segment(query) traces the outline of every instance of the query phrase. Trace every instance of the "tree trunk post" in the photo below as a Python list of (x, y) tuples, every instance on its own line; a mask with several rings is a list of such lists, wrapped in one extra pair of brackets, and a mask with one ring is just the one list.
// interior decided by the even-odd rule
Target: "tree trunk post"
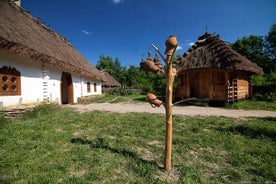
[(167, 69), (166, 78), (167, 76), (166, 87), (166, 105), (165, 103), (166, 111), (166, 125), (165, 144), (165, 162), (164, 164), (165, 170), (170, 170), (171, 168), (171, 159), (172, 141), (172, 87), (173, 85), (172, 66), (173, 65), (169, 64)]
[[(166, 44), (166, 51), (167, 57), (165, 63), (166, 61), (166, 102), (165, 106), (166, 110), (166, 125), (165, 144), (165, 155), (164, 166), (165, 170), (169, 170), (171, 169), (171, 165), (172, 145), (172, 108), (173, 104), (172, 103), (173, 89), (173, 85), (175, 74), (173, 71), (172, 64), (172, 59), (177, 46), (177, 42), (175, 37), (171, 36), (167, 39)], [(173, 37), (173, 43), (169, 40)]]
[[(172, 105), (173, 89), (173, 85), (174, 79), (177, 73), (176, 69), (174, 67), (173, 69), (172, 59), (177, 47), (177, 41), (175, 36), (169, 36), (165, 43), (166, 47), (165, 54), (167, 55), (166, 60), (156, 46), (152, 44), (152, 46), (155, 50), (161, 57), (165, 63), (166, 65), (166, 100), (165, 105), (163, 104), (165, 106), (166, 114), (166, 122), (165, 143), (165, 153), (164, 166), (165, 170), (169, 170), (171, 169), (171, 165), (172, 145), (172, 109), (173, 103)], [(152, 106), (153, 102), (149, 95), (153, 95), (148, 93), (147, 98), (147, 100)], [(139, 64), (141, 65), (144, 61)]]

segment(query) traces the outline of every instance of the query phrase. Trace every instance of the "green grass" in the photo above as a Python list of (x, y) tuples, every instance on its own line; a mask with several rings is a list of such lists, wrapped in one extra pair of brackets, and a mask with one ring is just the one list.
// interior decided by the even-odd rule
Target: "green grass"
[(259, 101), (253, 100), (245, 100), (247, 101), (242, 101), (231, 104), (232, 105), (227, 105), (226, 108), (237, 109), (254, 110), (267, 110), (276, 111), (276, 103), (274, 102)]
[(121, 114), (102, 112), (92, 112), (80, 114), (73, 110), (51, 105), (44, 105), (36, 108), (32, 111), (26, 113), (21, 117), (11, 120), (0, 117), (0, 183), (140, 183), (276, 183), (276, 177), (276, 124), (275, 118), (264, 118), (236, 119), (217, 117), (187, 117), (173, 116), (173, 135), (172, 170), (168, 172), (163, 170), (165, 126), (165, 115), (155, 115), (144, 113)]

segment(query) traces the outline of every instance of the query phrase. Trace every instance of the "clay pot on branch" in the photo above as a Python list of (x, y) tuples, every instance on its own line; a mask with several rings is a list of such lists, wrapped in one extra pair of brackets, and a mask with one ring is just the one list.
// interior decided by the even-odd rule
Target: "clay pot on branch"
[(148, 93), (146, 97), (147, 103), (148, 101), (151, 105), (151, 106), (155, 108), (156, 107), (160, 107), (161, 104), (162, 106), (162, 101), (158, 99), (157, 98), (154, 94), (150, 93)]
[(169, 37), (166, 41), (165, 43), (166, 47), (165, 54), (171, 56), (173, 55), (174, 51), (177, 46), (177, 41), (175, 36), (169, 36)]
[(156, 65), (155, 64), (152, 60), (150, 60), (146, 59), (148, 60), (143, 60), (140, 64), (140, 68), (145, 71), (148, 72), (148, 71), (152, 72), (156, 74), (160, 72), (162, 72), (161, 68), (160, 68)]

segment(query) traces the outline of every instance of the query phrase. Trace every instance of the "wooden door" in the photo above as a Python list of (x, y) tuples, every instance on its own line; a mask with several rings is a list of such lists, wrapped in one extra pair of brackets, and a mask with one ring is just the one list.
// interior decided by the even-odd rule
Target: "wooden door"
[(71, 74), (66, 72), (62, 72), (61, 83), (61, 99), (62, 104), (69, 104), (73, 103), (73, 84)]

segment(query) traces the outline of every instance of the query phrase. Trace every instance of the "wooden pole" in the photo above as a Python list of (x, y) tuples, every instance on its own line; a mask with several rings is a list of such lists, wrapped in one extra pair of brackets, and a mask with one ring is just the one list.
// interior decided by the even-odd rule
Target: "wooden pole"
[(173, 79), (174, 81), (172, 74), (172, 65), (170, 62), (167, 66), (167, 71), (166, 75), (167, 79), (166, 84), (166, 106), (165, 104), (166, 110), (166, 122), (165, 147), (165, 162), (164, 164), (165, 170), (170, 170), (171, 168), (171, 159), (172, 141), (172, 93)]
[(175, 74), (173, 73), (172, 66), (172, 59), (177, 46), (177, 42), (176, 44), (172, 49), (172, 53), (167, 53), (166, 64), (167, 69), (166, 72), (166, 105), (165, 103), (166, 111), (166, 125), (165, 144), (165, 157), (164, 166), (165, 170), (170, 170), (171, 168), (171, 164), (172, 144), (172, 105), (173, 107), (172, 101), (173, 89), (173, 85)]
[(177, 43), (176, 38), (177, 37), (171, 36), (165, 42), (166, 46), (166, 50), (165, 52), (167, 56), (166, 60), (156, 46), (152, 44), (152, 46), (155, 50), (161, 57), (166, 64), (166, 101), (165, 105), (166, 111), (166, 123), (165, 144), (165, 153), (164, 166), (165, 170), (169, 170), (171, 169), (171, 165), (172, 145), (172, 109), (173, 103), (172, 105), (173, 88), (173, 84), (176, 73), (173, 72), (172, 63), (172, 59), (174, 54), (177, 47)]

